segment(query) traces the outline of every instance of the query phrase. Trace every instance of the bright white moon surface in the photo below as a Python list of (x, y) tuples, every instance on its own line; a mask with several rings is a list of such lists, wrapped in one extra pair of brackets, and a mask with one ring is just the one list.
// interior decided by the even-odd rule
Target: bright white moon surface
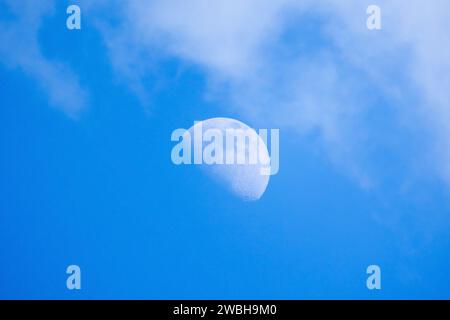
[[(270, 166), (270, 157), (266, 144), (256, 131), (245, 124), (237, 120), (228, 118), (212, 118), (197, 123), (188, 130), (192, 141), (194, 144), (194, 132), (198, 133), (198, 126), (201, 124), (203, 134), (210, 129), (215, 129), (214, 132), (220, 132), (223, 137), (223, 143), (218, 144), (222, 147), (224, 160), (226, 158), (226, 154), (231, 151), (230, 146), (226, 141), (227, 133), (227, 129), (234, 129), (245, 130), (246, 134), (251, 139), (245, 139), (245, 148), (239, 148), (235, 144), (231, 145), (231, 149), (234, 149), (234, 154), (236, 158), (245, 156), (245, 163), (237, 163), (237, 160), (232, 164), (222, 163), (224, 164), (207, 164), (203, 163), (198, 166), (203, 171), (220, 185), (238, 197), (246, 201), (254, 201), (260, 199), (263, 195), (268, 185), (270, 176), (262, 174), (263, 168)], [(257, 150), (258, 161), (250, 161), (249, 151)], [(202, 151), (213, 140), (203, 141)]]

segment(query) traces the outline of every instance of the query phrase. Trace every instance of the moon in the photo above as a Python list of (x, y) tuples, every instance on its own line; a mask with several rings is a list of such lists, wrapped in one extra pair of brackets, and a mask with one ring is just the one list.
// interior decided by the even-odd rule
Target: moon
[[(225, 158), (227, 150), (227, 144), (225, 143), (226, 129), (243, 129), (252, 139), (245, 139), (245, 155), (242, 154), (242, 149), (233, 147), (237, 156), (241, 155), (245, 156), (245, 163), (243, 164), (203, 164), (199, 165), (201, 170), (223, 187), (238, 197), (245, 201), (255, 201), (260, 199), (264, 194), (269, 182), (270, 176), (262, 174), (262, 168), (266, 168), (270, 163), (270, 156), (266, 145), (262, 138), (257, 134), (255, 130), (242, 122), (231, 118), (212, 118), (197, 123), (188, 130), (189, 134), (194, 138), (194, 130), (196, 126), (202, 124), (203, 134), (206, 130), (215, 129), (221, 132), (224, 138), (223, 143), (223, 154)], [(250, 143), (257, 142), (259, 146), (252, 146), (259, 150), (259, 158), (256, 164), (249, 161), (249, 153)], [(207, 143), (203, 142), (203, 149)]]

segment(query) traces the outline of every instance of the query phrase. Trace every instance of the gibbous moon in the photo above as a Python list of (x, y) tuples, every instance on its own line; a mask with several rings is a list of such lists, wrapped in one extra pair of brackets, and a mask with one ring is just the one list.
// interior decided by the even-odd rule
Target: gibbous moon
[[(245, 139), (245, 148), (239, 148), (233, 147), (236, 157), (242, 156), (246, 157), (244, 164), (239, 164), (235, 162), (232, 164), (202, 164), (198, 166), (210, 177), (232, 193), (245, 201), (254, 201), (260, 199), (268, 186), (270, 175), (265, 175), (261, 173), (262, 169), (270, 166), (270, 159), (268, 150), (266, 144), (256, 131), (245, 124), (237, 120), (228, 118), (213, 118), (196, 123), (193, 127), (191, 127), (188, 131), (194, 141), (194, 136), (195, 128), (201, 124), (202, 132), (212, 129), (216, 132), (220, 132), (223, 137), (223, 158), (230, 149), (225, 140), (227, 129), (235, 129), (244, 130), (251, 139)], [(249, 152), (253, 146), (258, 151), (258, 161), (251, 163), (249, 160)], [(203, 148), (211, 142), (203, 142)], [(257, 142), (258, 146), (249, 144)]]

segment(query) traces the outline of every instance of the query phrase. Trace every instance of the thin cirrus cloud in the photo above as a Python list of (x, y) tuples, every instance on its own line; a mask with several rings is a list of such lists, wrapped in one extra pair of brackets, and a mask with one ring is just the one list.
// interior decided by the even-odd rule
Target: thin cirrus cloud
[[(331, 52), (323, 50), (314, 55), (310, 53), (306, 56), (288, 55), (280, 59), (276, 52), (287, 50), (282, 42), (283, 34), (290, 25), (290, 18), (309, 14), (313, 1), (298, 2), (293, 0), (271, 1), (216, 1), (213, 6), (209, 1), (195, 0), (188, 3), (179, 0), (165, 1), (102, 2), (91, 6), (101, 8), (105, 6), (117, 14), (120, 22), (116, 27), (102, 28), (113, 66), (122, 77), (126, 78), (138, 95), (142, 93), (142, 84), (139, 80), (146, 71), (150, 73), (154, 66), (151, 60), (174, 57), (203, 69), (210, 81), (207, 94), (215, 97), (225, 105), (231, 106), (254, 123), (264, 126), (293, 128), (299, 132), (319, 131), (332, 158), (343, 165), (364, 185), (369, 185), (369, 179), (350, 157), (350, 144), (362, 143), (346, 137), (359, 124), (353, 119), (358, 110), (350, 103), (353, 95), (344, 88), (351, 85), (354, 79), (349, 79), (344, 82), (339, 79), (338, 61), (334, 61)], [(342, 102), (346, 103), (345, 108), (339, 108)], [(269, 123), (260, 119), (274, 119)]]
[(450, 155), (448, 151), (450, 144), (450, 90), (450, 34), (446, 31), (447, 19), (446, 12), (450, 11), (450, 2), (439, 0), (425, 4), (421, 1), (377, 1), (383, 11), (383, 29), (380, 33), (382, 37), (367, 41), (366, 32), (354, 19), (356, 6), (346, 6), (342, 3), (335, 5), (336, 12), (343, 17), (343, 30), (333, 32), (340, 51), (344, 53), (349, 62), (361, 69), (375, 84), (374, 90), (379, 90), (384, 96), (396, 102), (392, 106), (400, 116), (399, 125), (407, 125), (418, 134), (418, 139), (407, 142), (411, 144), (421, 144), (419, 152), (411, 155), (411, 157), (424, 163), (421, 169), (425, 168), (428, 173), (437, 174), (448, 183), (450, 179)]
[(0, 63), (11, 69), (19, 69), (36, 82), (46, 93), (51, 105), (62, 110), (71, 117), (77, 117), (82, 110), (87, 106), (87, 101), (88, 97), (87, 93), (81, 86), (75, 73), (66, 65), (58, 61), (52, 61), (44, 56), (40, 47), (38, 38), (40, 29), (45, 17), (53, 12), (55, 4), (53, 0), (46, 0), (37, 2), (30, 0), (21, 1), (7, 0), (4, 4), (5, 8), (10, 12), (12, 18), (0, 23)]
[[(205, 94), (262, 127), (277, 127), (294, 131), (301, 137), (314, 135), (331, 160), (344, 169), (363, 186), (368, 187), (377, 183), (373, 160), (390, 153), (402, 164), (400, 170), (420, 172), (424, 175), (435, 174), (450, 182), (450, 129), (450, 92), (450, 36), (446, 31), (446, 14), (450, 8), (448, 1), (438, 0), (425, 4), (419, 0), (377, 1), (383, 12), (383, 28), (379, 32), (366, 29), (366, 8), (373, 2), (352, 0), (344, 1), (249, 0), (245, 1), (218, 0), (212, 5), (208, 0), (101, 1), (81, 1), (83, 14), (95, 15), (113, 67), (121, 79), (144, 101), (151, 90), (144, 80), (155, 72), (159, 61), (165, 58), (175, 58), (202, 69), (209, 80)], [(86, 106), (86, 94), (79, 84), (76, 76), (68, 67), (45, 58), (39, 48), (37, 36), (42, 19), (55, 2), (47, 0), (36, 4), (26, 0), (19, 5), (13, 1), (6, 2), (19, 18), (1, 24), (0, 61), (11, 67), (20, 68), (39, 82), (48, 93), (51, 102), (71, 114), (76, 114)], [(405, 141), (416, 147), (405, 148)], [(11, 38), (22, 39), (12, 43)]]
[[(419, 0), (377, 1), (383, 12), (383, 30), (370, 32), (366, 27), (366, 8), (373, 2), (365, 1), (334, 1), (254, 0), (240, 1), (220, 0), (211, 5), (210, 1), (202, 0), (185, 1), (177, 0), (137, 1), (127, 2), (99, 2), (98, 6), (115, 6), (120, 23), (118, 28), (104, 29), (104, 35), (112, 62), (119, 74), (143, 92), (143, 86), (139, 79), (147, 72), (152, 73), (153, 63), (147, 62), (162, 57), (174, 57), (203, 69), (209, 80), (208, 94), (259, 125), (292, 129), (302, 136), (310, 134), (318, 136), (330, 159), (346, 169), (362, 186), (369, 187), (377, 183), (371, 161), (381, 154), (391, 153), (404, 164), (398, 169), (408, 171), (427, 170), (426, 175), (435, 174), (450, 182), (450, 154), (444, 150), (450, 149), (449, 117), (450, 99), (450, 40), (446, 30), (446, 13), (450, 7), (449, 2), (437, 0), (425, 5)], [(417, 147), (405, 148), (402, 144), (405, 140)], [(384, 115), (381, 120), (373, 121), (373, 116)]]

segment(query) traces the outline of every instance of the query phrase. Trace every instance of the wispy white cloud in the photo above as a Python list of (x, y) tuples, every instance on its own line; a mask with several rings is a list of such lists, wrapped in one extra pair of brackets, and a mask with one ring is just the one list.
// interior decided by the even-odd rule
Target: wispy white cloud
[[(450, 8), (448, 1), (438, 0), (425, 5), (420, 0), (378, 1), (383, 13), (383, 30), (372, 32), (365, 27), (367, 1), (315, 1), (273, 0), (221, 1), (194, 0), (187, 3), (181, 0), (127, 1), (82, 1), (83, 10), (108, 7), (108, 17), (99, 13), (98, 25), (103, 33), (112, 63), (120, 78), (124, 79), (144, 102), (148, 100), (149, 89), (143, 80), (158, 72), (158, 61), (167, 58), (176, 58), (203, 69), (209, 80), (208, 94), (222, 102), (224, 95), (230, 106), (257, 125), (290, 128), (302, 134), (317, 134), (331, 159), (344, 167), (364, 185), (368, 186), (373, 179), (364, 163), (376, 145), (382, 150), (384, 141), (380, 139), (379, 128), (369, 120), (372, 112), (385, 112), (396, 117), (400, 130), (391, 133), (406, 135), (421, 132), (410, 142), (420, 144), (417, 154), (412, 154), (414, 165), (421, 162), (429, 174), (434, 170), (445, 180), (450, 181), (450, 92), (450, 36), (446, 31), (446, 13)], [(7, 1), (6, 5), (15, 17), (0, 23), (0, 62), (11, 68), (18, 68), (31, 77), (47, 92), (51, 104), (75, 117), (87, 104), (87, 94), (68, 65), (48, 59), (43, 55), (38, 38), (43, 19), (53, 13), (54, 1)], [(295, 40), (288, 39), (290, 32), (299, 34)], [(382, 97), (383, 105), (377, 105), (376, 96)], [(111, 28), (111, 14), (116, 15)]]
[(339, 27), (331, 32), (340, 52), (346, 57), (347, 61), (363, 71), (366, 77), (374, 82), (373, 90), (377, 90), (385, 97), (394, 101), (393, 106), (400, 116), (398, 125), (407, 125), (419, 135), (408, 143), (422, 145), (417, 153), (412, 155), (411, 161), (422, 162), (423, 174), (437, 174), (446, 181), (450, 182), (450, 141), (450, 90), (450, 35), (447, 31), (447, 13), (450, 9), (450, 2), (441, 0), (425, 3), (421, 1), (393, 1), (381, 0), (376, 2), (383, 10), (383, 29), (374, 36), (367, 35), (367, 31), (356, 17), (369, 2), (343, 2), (331, 1), (333, 10), (340, 19)]
[[(366, 8), (372, 1), (337, 1), (252, 0), (242, 1), (218, 0), (213, 3), (205, 0), (160, 0), (148, 1), (138, 0), (128, 2), (104, 2), (95, 5), (116, 6), (117, 22), (113, 29), (104, 28), (104, 34), (115, 69), (131, 83), (137, 93), (145, 93), (146, 89), (140, 79), (153, 72), (159, 58), (174, 57), (203, 69), (210, 81), (209, 94), (221, 101), (225, 95), (230, 106), (257, 125), (290, 128), (301, 134), (317, 134), (331, 159), (343, 167), (364, 186), (370, 186), (374, 179), (370, 171), (370, 159), (379, 159), (376, 153), (398, 152), (392, 142), (398, 140), (420, 145), (403, 158), (405, 162), (401, 169), (405, 170), (420, 163), (427, 176), (436, 168), (441, 177), (450, 181), (450, 135), (448, 124), (450, 115), (450, 36), (446, 30), (446, 14), (450, 8), (448, 1), (440, 0), (425, 4), (419, 0), (377, 1), (383, 12), (383, 30), (370, 32), (366, 27)], [(372, 114), (385, 114), (381, 124), (373, 120)]]
[[(111, 29), (105, 28), (105, 36), (115, 69), (131, 82), (136, 91), (143, 92), (139, 79), (147, 72), (151, 72), (153, 65), (149, 65), (149, 60), (155, 61), (158, 57), (174, 57), (202, 68), (210, 79), (210, 92), (223, 92), (222, 88), (226, 88), (228, 103), (245, 117), (262, 126), (290, 127), (302, 133), (319, 131), (334, 160), (344, 164), (343, 158), (350, 159), (349, 153), (357, 139), (347, 137), (357, 124), (353, 118), (359, 112), (351, 103), (353, 93), (345, 87), (353, 84), (354, 79), (343, 80), (338, 63), (333, 57), (329, 48), (307, 56), (293, 54), (289, 52), (283, 57), (279, 57), (277, 50), (284, 51), (282, 37), (294, 18), (304, 18), (314, 7), (312, 1), (299, 2), (290, 0), (274, 1), (216, 1), (212, 6), (210, 1), (196, 0), (188, 2), (178, 0), (162, 1), (150, 1), (116, 2), (120, 23)], [(362, 184), (367, 184), (368, 180), (353, 160), (352, 164), (346, 165)]]
[(45, 90), (52, 105), (62, 110), (72, 117), (76, 117), (82, 109), (86, 107), (87, 103), (87, 93), (80, 85), (77, 77), (68, 66), (60, 62), (51, 60), (45, 57), (42, 52), (39, 41), (39, 32), (45, 17), (53, 13), (54, 7), (54, 0), (48, 0), (38, 2), (29, 0), (20, 1), (7, 0), (5, 4), (12, 14), (13, 18), (0, 23), (0, 62), (7, 67), (14, 69), (18, 68), (36, 81), (41, 88)]

